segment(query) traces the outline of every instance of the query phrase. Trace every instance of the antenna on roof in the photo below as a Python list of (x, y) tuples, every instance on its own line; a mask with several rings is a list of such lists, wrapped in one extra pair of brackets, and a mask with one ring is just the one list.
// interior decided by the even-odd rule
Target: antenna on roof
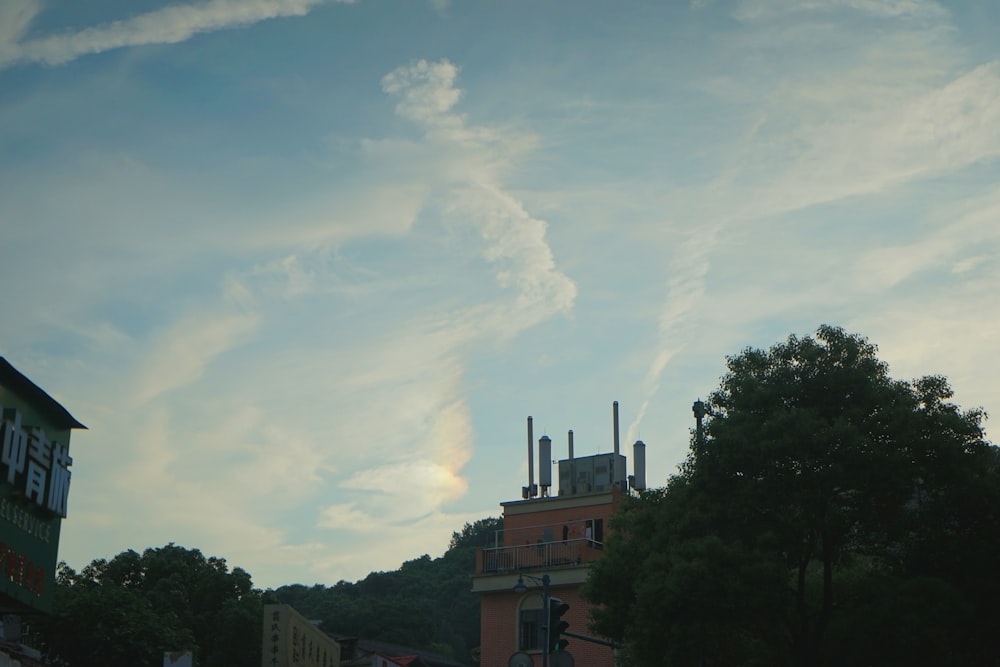
[(537, 488), (534, 482), (533, 453), (533, 417), (527, 416), (527, 435), (528, 457), (528, 486), (522, 488), (522, 498), (527, 500), (537, 495)]

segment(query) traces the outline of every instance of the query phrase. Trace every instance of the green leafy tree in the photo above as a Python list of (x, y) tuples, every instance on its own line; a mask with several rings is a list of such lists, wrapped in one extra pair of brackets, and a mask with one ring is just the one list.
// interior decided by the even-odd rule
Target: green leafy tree
[(453, 532), (447, 553), (460, 552), (470, 554), (474, 560), (475, 549), (494, 546), (496, 534), (503, 529), (503, 519), (498, 517), (491, 517), (480, 519), (472, 523), (466, 523), (461, 532)]
[(229, 571), (225, 559), (206, 557), (200, 552), (171, 544), (139, 553), (130, 549), (109, 560), (97, 559), (78, 573), (61, 563), (54, 598), (54, 614), (37, 622), (39, 637), (51, 659), (76, 667), (160, 667), (165, 651), (192, 650), (201, 667), (259, 667), (261, 656), (261, 626), (263, 594), (253, 588), (250, 575), (239, 567)]
[[(585, 593), (601, 606), (594, 614), (595, 631), (627, 642), (628, 659), (635, 665), (836, 665), (903, 664), (887, 654), (905, 649), (916, 661), (905, 664), (954, 664), (958, 655), (974, 662), (998, 648), (986, 626), (996, 619), (995, 605), (976, 591), (976, 581), (989, 575), (988, 563), (997, 560), (997, 510), (980, 511), (984, 502), (997, 499), (997, 452), (982, 436), (982, 410), (963, 411), (949, 401), (953, 394), (945, 378), (930, 376), (909, 383), (891, 378), (874, 345), (839, 328), (824, 326), (812, 337), (791, 337), (767, 350), (749, 349), (727, 359), (728, 371), (707, 402), (708, 415), (702, 434), (693, 433), (689, 457), (667, 487), (624, 504), (604, 556), (593, 568)], [(964, 548), (978, 566), (973, 573), (962, 565), (954, 550)], [(879, 632), (860, 620), (889, 613)], [(971, 537), (986, 530), (990, 537), (977, 544)]]

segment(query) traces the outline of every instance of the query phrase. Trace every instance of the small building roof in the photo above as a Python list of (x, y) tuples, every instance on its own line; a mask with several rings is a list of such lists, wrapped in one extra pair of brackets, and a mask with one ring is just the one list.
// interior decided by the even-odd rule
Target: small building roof
[(5, 358), (0, 357), (0, 384), (4, 385), (24, 400), (31, 403), (59, 429), (87, 429), (84, 425), (75, 419), (64, 407), (11, 365)]
[(366, 655), (377, 654), (381, 655), (407, 667), (466, 667), (465, 663), (459, 662), (445, 656), (429, 651), (407, 647), (382, 641), (362, 639), (355, 637), (331, 634), (333, 638), (343, 645), (354, 642), (360, 655), (356, 654), (351, 658), (342, 658), (342, 662), (350, 663)]

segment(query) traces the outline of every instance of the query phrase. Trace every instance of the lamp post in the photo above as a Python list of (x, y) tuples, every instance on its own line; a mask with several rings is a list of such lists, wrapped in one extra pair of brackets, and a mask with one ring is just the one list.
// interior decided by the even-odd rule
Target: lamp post
[(705, 404), (700, 398), (694, 402), (692, 408), (696, 421), (696, 440), (698, 444), (702, 444), (703, 440), (703, 419), (707, 413)]
[(513, 586), (513, 591), (519, 594), (523, 594), (528, 590), (528, 586), (524, 583), (524, 577), (536, 583), (541, 584), (543, 600), (542, 609), (542, 618), (545, 625), (545, 641), (542, 652), (542, 667), (548, 667), (548, 655), (551, 639), (549, 635), (549, 600), (550, 578), (548, 574), (544, 574), (539, 578), (531, 575), (519, 574), (518, 582)]

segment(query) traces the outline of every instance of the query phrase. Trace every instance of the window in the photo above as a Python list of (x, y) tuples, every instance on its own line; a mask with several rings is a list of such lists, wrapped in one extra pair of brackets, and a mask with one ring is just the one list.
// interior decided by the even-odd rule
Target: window
[(518, 644), (519, 650), (525, 651), (538, 650), (542, 648), (541, 630), (542, 624), (542, 609), (537, 608), (533, 609), (521, 609), (519, 613), (519, 640)]

